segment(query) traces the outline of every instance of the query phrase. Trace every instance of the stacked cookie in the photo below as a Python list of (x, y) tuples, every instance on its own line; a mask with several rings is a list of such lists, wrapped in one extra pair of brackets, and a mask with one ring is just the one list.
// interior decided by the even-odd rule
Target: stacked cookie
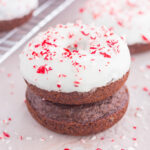
[(53, 131), (64, 134), (75, 135), (86, 135), (103, 131), (111, 127), (122, 118), (127, 109), (129, 98), (128, 91), (124, 84), (128, 77), (130, 66), (130, 54), (126, 43), (123, 37), (120, 37), (111, 31), (104, 27), (96, 27), (94, 26), (77, 23), (75, 24), (58, 25), (54, 28), (51, 28), (47, 31), (38, 35), (30, 41), (23, 51), (20, 56), (20, 70), (27, 84), (26, 98), (27, 100), (26, 104), (31, 114), (40, 124)]
[(140, 1), (136, 0), (88, 0), (84, 6), (80, 9), (81, 19), (86, 23), (94, 23), (97, 25), (105, 25), (112, 30), (121, 35), (123, 35), (123, 34), (127, 36), (127, 43), (131, 52), (131, 53), (135, 53), (142, 52), (148, 50), (150, 50), (150, 37), (149, 33), (150, 29), (150, 21), (148, 21), (150, 17), (149, 8), (150, 10), (150, 1), (148, 0), (144, 0)]
[(33, 1), (27, 0), (0, 0), (0, 32), (5, 31), (6, 31), (10, 30), (16, 27), (21, 25), (30, 19), (34, 10), (35, 10), (38, 5), (38, 0), (31, 0)]

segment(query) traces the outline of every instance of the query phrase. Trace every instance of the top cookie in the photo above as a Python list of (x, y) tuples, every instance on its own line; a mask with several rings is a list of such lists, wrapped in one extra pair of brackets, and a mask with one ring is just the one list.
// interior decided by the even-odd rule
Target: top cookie
[(130, 56), (128, 48), (126, 43), (123, 38), (118, 36), (104, 27), (97, 27), (90, 25), (86, 25), (79, 23), (75, 23), (77, 24), (58, 25), (54, 28), (51, 28), (47, 31), (39, 34), (33, 39), (29, 42), (23, 51), (20, 56), (20, 69), (23, 76), (26, 81), (31, 84), (40, 89), (48, 91), (53, 91), (66, 93), (75, 92), (88, 92), (97, 88), (106, 86), (122, 78), (129, 71), (130, 65)]
[(15, 19), (24, 17), (25, 16), (32, 12), (38, 5), (38, 0), (0, 0), (0, 21), (6, 21)]
[(86, 4), (83, 8), (80, 9), (80, 13), (82, 14), (81, 18), (85, 23), (89, 23), (93, 22), (97, 25), (105, 25), (111, 29), (112, 29), (117, 33), (121, 35), (125, 34), (127, 37), (127, 41), (128, 45), (133, 45), (141, 43), (144, 44), (150, 43), (150, 33), (149, 35), (150, 27), (150, 21), (148, 21), (150, 17), (150, 12), (149, 14), (150, 6), (150, 1), (148, 0), (141, 0), (143, 1), (137, 0), (88, 0)]

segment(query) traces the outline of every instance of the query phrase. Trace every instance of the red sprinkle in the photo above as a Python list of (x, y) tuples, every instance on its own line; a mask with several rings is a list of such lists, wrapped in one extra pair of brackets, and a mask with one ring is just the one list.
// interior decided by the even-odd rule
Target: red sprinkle
[(142, 35), (142, 39), (147, 42), (149, 42), (148, 38), (146, 36)]
[(71, 150), (69, 148), (65, 148), (64, 150)]
[(41, 45), (39, 44), (38, 44), (33, 47), (37, 48)]
[(96, 40), (96, 37), (91, 37), (93, 36), (89, 37), (93, 40)]
[(69, 34), (69, 36), (67, 36), (71, 39), (74, 35), (73, 34)]
[(79, 11), (81, 13), (83, 13), (85, 9), (84, 8), (80, 8)]
[(7, 133), (5, 132), (4, 132), (3, 131), (3, 135), (8, 138), (11, 136)]
[(45, 74), (46, 70), (46, 67), (45, 66), (41, 66), (37, 69), (37, 73), (41, 74)]
[(138, 127), (134, 126), (133, 125), (133, 129), (136, 129)]
[(83, 31), (80, 32), (85, 36), (88, 36), (89, 34), (90, 33), (86, 33)]
[(107, 58), (111, 58), (112, 57), (108, 54), (104, 52), (100, 52), (100, 54)]
[(101, 137), (100, 140), (104, 140), (104, 137)]
[(12, 76), (11, 73), (8, 73), (7, 76), (10, 77)]
[(117, 22), (119, 26), (123, 26), (123, 23), (120, 21)]
[(9, 116), (8, 120), (11, 121), (12, 120)]
[(138, 140), (136, 138), (132, 138), (133, 142), (134, 141)]
[(61, 88), (61, 85), (59, 84), (56, 85), (58, 86), (56, 87)]
[(95, 54), (96, 53), (96, 49), (95, 51), (91, 52), (91, 54)]
[(147, 87), (143, 87), (143, 91), (148, 92), (149, 91)]
[(98, 49), (95, 47), (90, 47), (90, 49)]
[(71, 52), (69, 49), (64, 48), (65, 51), (68, 52), (68, 56), (67, 54), (68, 57), (73, 54)]
[(74, 44), (74, 47), (77, 48), (79, 46), (76, 44)]
[(76, 81), (73, 82), (76, 84), (80, 84), (80, 82)]
[(20, 136), (20, 140), (23, 140), (23, 138), (24, 137)]
[(146, 65), (147, 68), (150, 69), (150, 65)]

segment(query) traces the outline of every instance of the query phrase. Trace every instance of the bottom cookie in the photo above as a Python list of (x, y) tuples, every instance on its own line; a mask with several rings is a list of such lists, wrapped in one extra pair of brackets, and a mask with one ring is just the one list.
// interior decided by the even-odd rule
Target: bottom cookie
[(13, 19), (13, 20), (0, 21), (0, 32), (8, 31), (14, 29), (14, 28), (23, 24), (29, 20), (32, 16), (32, 14), (33, 10), (31, 13), (27, 15), (22, 18)]
[(74, 105), (69, 105), (55, 104), (45, 100), (36, 95), (28, 88), (27, 87), (26, 95), (27, 101), (26, 103), (29, 110), (33, 117), (34, 118), (41, 124), (45, 127), (49, 129), (58, 133), (64, 134), (75, 135), (77, 136), (82, 135), (82, 136), (97, 133), (105, 130), (109, 128), (119, 121), (122, 118), (126, 111), (128, 104), (129, 100), (129, 96), (127, 88), (124, 85), (119, 91), (109, 98), (105, 100), (91, 104), (80, 105), (72, 106)]

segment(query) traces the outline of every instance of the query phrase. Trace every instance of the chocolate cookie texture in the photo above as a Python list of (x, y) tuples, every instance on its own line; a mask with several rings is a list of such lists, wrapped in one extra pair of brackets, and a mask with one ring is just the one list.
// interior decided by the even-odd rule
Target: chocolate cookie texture
[(16, 27), (21, 25), (30, 19), (34, 10), (35, 10), (38, 5), (38, 0), (31, 0), (33, 1), (27, 0), (1, 0), (0, 3), (0, 32), (7, 31), (12, 29)]
[(121, 89), (112, 96), (105, 100), (97, 102), (98, 103), (88, 104), (84, 105), (74, 106), (58, 104), (51, 103), (51, 102), (46, 100), (42, 100), (42, 98), (38, 96), (29, 88), (27, 89), (26, 93), (27, 103), (26, 103), (28, 108), (34, 119), (35, 119), (41, 124), (45, 127), (53, 131), (64, 134), (75, 135), (86, 135), (100, 132), (105, 130), (109, 128), (119, 121), (123, 116), (126, 111), (128, 105), (129, 97), (128, 91), (126, 87), (124, 85)]
[(13, 29), (16, 28), (16, 27), (21, 25), (28, 21), (32, 16), (33, 11), (32, 13), (31, 11), (31, 13), (27, 15), (22, 18), (15, 19), (11, 20), (0, 21), (0, 32), (8, 31)]
[(150, 51), (150, 44), (142, 44), (138, 43), (140, 44), (129, 45), (129, 47), (131, 54), (134, 54), (148, 51), (149, 49)]
[(88, 0), (83, 7), (79, 11), (81, 15), (80, 16), (84, 23), (94, 23), (97, 25), (101, 25), (101, 24), (105, 25), (111, 30), (112, 30), (121, 36), (125, 34), (127, 41), (127, 43), (132, 54), (142, 52), (149, 50), (150, 50), (150, 37), (149, 33), (150, 29), (150, 22), (148, 21), (150, 17), (149, 9), (150, 7), (150, 1), (148, 0), (139, 1), (125, 0)]
[(37, 87), (31, 84), (26, 81), (27, 85), (34, 93), (42, 98), (52, 102), (55, 103), (65, 104), (70, 105), (78, 105), (92, 103), (103, 100), (111, 96), (123, 86), (128, 77), (129, 72), (127, 72), (122, 78), (103, 87), (100, 87), (95, 89), (88, 92), (76, 92), (66, 93), (54, 91), (51, 91), (49, 92), (45, 90), (37, 88)]

